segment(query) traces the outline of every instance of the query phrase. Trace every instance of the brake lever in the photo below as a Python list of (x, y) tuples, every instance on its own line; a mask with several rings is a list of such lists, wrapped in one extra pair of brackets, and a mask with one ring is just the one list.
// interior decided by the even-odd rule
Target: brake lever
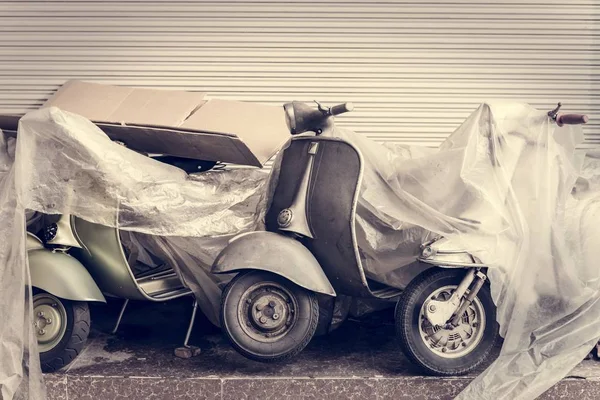
[(316, 100), (312, 100), (317, 104), (318, 108), (318, 110), (324, 115), (331, 115), (331, 111), (330, 107), (323, 106), (321, 103)]
[(556, 121), (559, 109), (560, 109), (562, 105), (561, 102), (558, 102), (558, 104), (556, 108), (548, 112), (548, 116), (555, 121)]

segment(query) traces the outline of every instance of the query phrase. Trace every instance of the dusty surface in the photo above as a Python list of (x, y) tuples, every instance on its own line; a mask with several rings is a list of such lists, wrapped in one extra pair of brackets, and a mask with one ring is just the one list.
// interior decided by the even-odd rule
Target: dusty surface
[[(347, 321), (340, 329), (329, 335), (315, 338), (297, 358), (285, 364), (267, 365), (250, 361), (237, 354), (222, 337), (220, 331), (199, 314), (190, 343), (203, 349), (201, 354), (188, 360), (174, 357), (174, 349), (182, 344), (191, 310), (191, 300), (186, 298), (165, 304), (132, 303), (126, 313), (121, 327), (116, 335), (108, 334), (118, 314), (118, 303), (92, 309), (94, 331), (84, 352), (65, 370), (47, 376), (50, 399), (133, 399), (150, 397), (154, 399), (363, 399), (452, 399), (473, 377), (448, 378), (442, 379), (422, 376), (403, 355), (396, 345), (391, 311), (383, 311), (362, 319)], [(564, 380), (542, 398), (548, 399), (575, 399), (580, 400), (600, 398), (600, 361), (586, 360), (570, 374), (571, 378)]]

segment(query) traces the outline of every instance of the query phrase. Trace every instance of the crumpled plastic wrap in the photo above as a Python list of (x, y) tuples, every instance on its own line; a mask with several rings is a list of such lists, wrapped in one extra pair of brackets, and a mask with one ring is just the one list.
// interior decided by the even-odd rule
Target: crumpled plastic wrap
[(17, 188), (13, 163), (15, 155), (15, 140), (0, 136), (0, 219), (2, 226), (0, 233), (0, 317), (3, 321), (0, 325), (0, 392), (0, 399), (40, 399), (45, 392), (36, 345), (36, 341), (32, 328), (32, 318), (31, 291), (28, 287), (30, 281), (25, 254), (25, 213), (22, 207), (17, 206)]
[(600, 337), (600, 271), (595, 263), (600, 248), (599, 221), (600, 202), (598, 158), (585, 158), (582, 178), (578, 179), (583, 158), (574, 150), (583, 137), (580, 128), (567, 126), (559, 128), (542, 112), (525, 104), (507, 103), (491, 103), (480, 106), (436, 151), (418, 150), (414, 148), (386, 148), (352, 132), (339, 130), (335, 135), (354, 143), (363, 153), (365, 168), (358, 213), (363, 234), (358, 240), (367, 270), (373, 275), (402, 281), (402, 257), (393, 258), (395, 253), (410, 250), (415, 254), (420, 243), (430, 234), (446, 236), (458, 249), (467, 249), (490, 267), (488, 273), (504, 342), (499, 358), (459, 395), (457, 399), (533, 399), (555, 384), (583, 359)]
[[(175, 267), (180, 276), (196, 295), (201, 309), (213, 323), (218, 324), (217, 310), (222, 287), (230, 277), (209, 274), (211, 262), (234, 234), (260, 228), (264, 205), (268, 172), (256, 169), (235, 169), (224, 171), (211, 171), (196, 175), (188, 175), (181, 170), (132, 151), (112, 141), (95, 125), (83, 117), (52, 108), (31, 112), (20, 120), (16, 153), (10, 152), (13, 141), (0, 145), (0, 176), (2, 188), (0, 208), (3, 224), (0, 235), (0, 316), (11, 316), (11, 324), (0, 324), (0, 386), (3, 399), (44, 399), (38, 356), (33, 345), (35, 339), (31, 330), (31, 305), (27, 299), (30, 294), (27, 261), (25, 250), (25, 210), (31, 210), (47, 214), (71, 214), (92, 222), (134, 232), (137, 243)], [(27, 213), (32, 224), (34, 219), (32, 213)]]
[[(489, 266), (488, 274), (504, 344), (499, 358), (459, 395), (457, 399), (533, 399), (555, 384), (578, 364), (600, 338), (600, 272), (595, 263), (600, 247), (599, 211), (600, 207), (600, 154), (584, 156), (575, 149), (584, 137), (579, 127), (557, 127), (544, 112), (520, 103), (496, 102), (481, 105), (438, 149), (378, 144), (352, 131), (337, 129), (333, 135), (351, 142), (361, 151), (364, 163), (364, 174), (357, 210), (357, 240), (365, 270), (370, 278), (402, 289), (425, 267), (414, 262), (421, 244), (431, 236), (444, 236), (453, 242), (456, 249), (466, 249)], [(276, 182), (276, 169), (270, 186)]]
[[(499, 359), (458, 396), (462, 399), (532, 399), (554, 384), (581, 360), (600, 336), (599, 271), (593, 264), (596, 250), (598, 201), (598, 159), (584, 159), (575, 154), (575, 145), (582, 137), (580, 129), (556, 128), (544, 113), (521, 103), (494, 103), (481, 105), (438, 149), (380, 145), (352, 132), (339, 130), (334, 134), (353, 143), (361, 150), (365, 161), (364, 177), (358, 209), (357, 234), (364, 265), (369, 277), (401, 288), (424, 267), (413, 263), (421, 242), (431, 234), (446, 236), (488, 264), (492, 289), (505, 342)], [(2, 193), (0, 197), (3, 228), (0, 232), (0, 310), (11, 317), (11, 323), (0, 326), (0, 357), (6, 361), (0, 370), (0, 385), (4, 398), (44, 398), (30, 323), (30, 306), (24, 292), (28, 281), (24, 242), (25, 208), (48, 214), (69, 213), (94, 222), (134, 232), (139, 245), (171, 262), (199, 299), (203, 311), (214, 321), (221, 286), (227, 279), (208, 274), (208, 266), (233, 234), (261, 228), (269, 194), (267, 174), (256, 170), (237, 170), (205, 173), (191, 178), (178, 169), (151, 160), (111, 142), (95, 125), (81, 117), (52, 108), (32, 112), (21, 120), (14, 166), (10, 168), (10, 156), (0, 155)], [(271, 189), (277, 177), (277, 163), (270, 181)], [(577, 180), (581, 164), (584, 168), (581, 179)]]

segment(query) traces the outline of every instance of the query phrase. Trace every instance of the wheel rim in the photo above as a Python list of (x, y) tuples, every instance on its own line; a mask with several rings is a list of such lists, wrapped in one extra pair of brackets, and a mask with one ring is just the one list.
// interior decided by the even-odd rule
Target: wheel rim
[(52, 350), (61, 341), (65, 334), (67, 323), (67, 315), (66, 310), (59, 298), (47, 293), (40, 293), (33, 296), (34, 328), (38, 343), (39, 352), (43, 353)]
[(258, 341), (265, 342), (274, 342), (280, 339), (288, 333), (294, 326), (298, 317), (298, 304), (296, 298), (285, 286), (275, 282), (260, 282), (251, 286), (242, 294), (238, 308), (238, 317), (241, 327), (248, 336)]
[[(485, 328), (485, 311), (480, 299), (477, 296), (461, 317), (458, 326), (454, 327), (450, 325), (443, 326), (433, 326), (426, 317), (425, 311), (425, 303), (421, 306), (419, 318), (419, 330), (420, 336), (424, 343), (429, 347), (432, 352), (441, 357), (450, 359), (463, 357), (470, 353), (478, 346), (482, 339)], [(429, 296), (430, 299), (441, 301), (448, 300), (457, 287), (456, 285), (450, 285), (439, 288)]]

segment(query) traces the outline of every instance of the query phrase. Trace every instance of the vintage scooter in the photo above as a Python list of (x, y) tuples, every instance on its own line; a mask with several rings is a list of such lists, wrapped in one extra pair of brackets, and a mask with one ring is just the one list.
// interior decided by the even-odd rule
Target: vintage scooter
[[(124, 249), (120, 231), (114, 228), (92, 223), (70, 215), (61, 215), (57, 221), (46, 226), (40, 234), (41, 239), (32, 233), (27, 232), (27, 248), (33, 291), (34, 324), (43, 372), (58, 370), (73, 361), (82, 350), (90, 331), (89, 302), (106, 302), (105, 296), (124, 300), (112, 334), (116, 332), (130, 300), (162, 302), (194, 294), (182, 282), (172, 267), (165, 263), (157, 266), (149, 266), (136, 259), (135, 252)], [(183, 347), (177, 349), (176, 354), (186, 358), (197, 353), (197, 349), (188, 343), (198, 306), (194, 296), (193, 309)]]
[[(70, 215), (60, 215), (51, 220), (38, 232), (27, 232), (26, 242), (33, 292), (34, 324), (43, 372), (58, 370), (73, 361), (82, 350), (90, 331), (90, 322), (89, 302), (106, 303), (105, 296), (122, 299), (123, 304), (112, 334), (117, 331), (130, 300), (162, 302), (186, 296), (193, 296), (192, 291), (184, 285), (172, 267), (160, 260), (151, 266), (138, 260), (135, 250), (123, 246), (121, 232), (115, 228), (92, 223)], [(158, 156), (157, 160), (182, 168), (187, 172), (202, 172), (213, 168), (217, 163)], [(198, 348), (188, 345), (198, 306), (194, 296), (192, 313), (183, 346), (175, 350), (176, 355), (187, 358), (198, 353)]]
[(42, 369), (46, 373), (62, 368), (75, 359), (82, 349), (88, 337), (90, 329), (90, 315), (88, 302), (106, 303), (105, 297), (88, 271), (78, 260), (69, 254), (69, 249), (73, 246), (81, 246), (72, 234), (70, 228), (64, 229), (64, 224), (70, 224), (69, 219), (62, 219), (56, 226), (62, 226), (56, 237), (56, 243), (63, 243), (63, 246), (47, 247), (43, 241), (32, 232), (27, 232), (26, 244), (33, 295), (34, 329), (37, 339)]
[[(318, 296), (346, 296), (396, 301), (396, 326), (402, 348), (409, 358), (428, 373), (436, 375), (458, 375), (468, 373), (485, 361), (499, 336), (495, 308), (486, 279), (486, 266), (462, 249), (452, 248), (442, 239), (424, 244), (421, 258), (423, 271), (414, 278), (403, 291), (368, 279), (361, 263), (355, 229), (355, 215), (362, 177), (363, 163), (360, 151), (347, 141), (329, 137), (334, 127), (333, 116), (352, 110), (351, 104), (343, 104), (329, 108), (321, 106), (316, 110), (302, 103), (294, 102), (285, 106), (291, 133), (315, 132), (313, 136), (295, 136), (283, 153), (279, 175), (271, 204), (266, 216), (266, 231), (246, 233), (233, 238), (213, 263), (213, 273), (238, 273), (222, 293), (221, 326), (233, 347), (245, 357), (262, 362), (274, 362), (289, 359), (304, 349), (315, 333), (319, 320)], [(584, 123), (583, 116), (559, 116), (558, 123)]]

